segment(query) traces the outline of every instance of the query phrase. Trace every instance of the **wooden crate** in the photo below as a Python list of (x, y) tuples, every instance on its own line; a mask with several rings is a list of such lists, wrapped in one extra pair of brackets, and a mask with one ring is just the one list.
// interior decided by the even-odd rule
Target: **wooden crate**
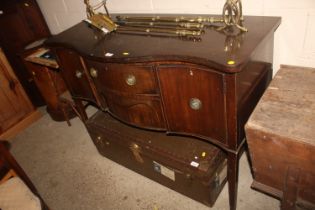
[[(315, 69), (289, 66), (282, 66), (278, 72), (253, 112), (245, 127), (248, 145), (252, 163), (252, 168), (254, 176), (254, 180), (252, 187), (279, 198), (283, 198), (283, 193), (288, 193), (283, 189), (290, 189), (285, 183), (290, 183), (290, 179), (286, 181), (289, 172), (288, 168), (301, 171), (306, 171), (309, 173), (315, 173), (315, 89)], [(304, 200), (313, 203), (315, 202), (315, 188), (297, 196)], [(313, 178), (307, 182), (315, 183), (315, 176), (308, 176)]]

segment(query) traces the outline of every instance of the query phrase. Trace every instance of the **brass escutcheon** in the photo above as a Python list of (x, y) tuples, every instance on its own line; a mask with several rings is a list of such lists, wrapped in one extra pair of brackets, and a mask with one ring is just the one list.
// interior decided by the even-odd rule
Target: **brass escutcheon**
[(128, 75), (125, 80), (125, 82), (128, 84), (126, 85), (132, 86), (136, 84), (136, 77), (133, 75)]
[(93, 78), (97, 78), (98, 74), (97, 70), (94, 68), (90, 68), (90, 74)]
[(82, 78), (83, 74), (81, 71), (77, 70), (76, 69), (75, 76), (78, 78)]
[(200, 99), (196, 98), (191, 98), (189, 102), (189, 105), (191, 109), (196, 110), (200, 110), (202, 106), (202, 103)]

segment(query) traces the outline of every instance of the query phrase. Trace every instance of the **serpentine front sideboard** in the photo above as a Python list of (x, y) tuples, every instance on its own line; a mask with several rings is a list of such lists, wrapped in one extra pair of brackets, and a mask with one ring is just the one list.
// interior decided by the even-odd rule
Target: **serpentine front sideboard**
[(236, 209), (238, 173), (238, 162), (240, 154), (244, 147), (244, 125), (272, 77), (273, 49), (274, 32), (280, 24), (281, 19), (277, 17), (245, 17), (244, 24), (250, 32), (238, 34), (234, 33), (230, 34), (215, 31), (209, 27), (198, 41), (185, 40), (175, 37), (164, 37), (141, 35), (112, 33), (107, 35), (83, 22), (47, 40), (46, 44), (55, 50), (63, 76), (84, 122), (88, 119), (81, 102), (88, 101), (93, 103), (100, 109), (109, 113), (123, 123), (140, 128), (160, 131), (170, 135), (183, 135), (213, 144), (219, 147), (227, 153), (228, 161), (228, 169), (229, 199), (231, 209)]

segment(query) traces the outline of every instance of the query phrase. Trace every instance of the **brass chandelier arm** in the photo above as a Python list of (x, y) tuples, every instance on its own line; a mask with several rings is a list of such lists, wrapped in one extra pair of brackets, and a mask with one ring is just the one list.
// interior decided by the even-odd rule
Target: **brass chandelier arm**
[(145, 29), (159, 30), (172, 31), (176, 30), (181, 31), (179, 30), (193, 31), (197, 31), (201, 33), (201, 34), (205, 32), (204, 31), (203, 29), (195, 28), (185, 28), (173, 26), (156, 26), (140, 25), (120, 25), (116, 28), (123, 28), (128, 27), (136, 30), (139, 29), (141, 30)]
[[(199, 16), (195, 17), (191, 16), (130, 16), (123, 15), (121, 16), (116, 16), (116, 23), (110, 18), (106, 5), (106, 0), (103, 0), (99, 3), (93, 6), (90, 4), (90, 0), (84, 0), (86, 7), (86, 11), (88, 20), (85, 20), (105, 33), (109, 33), (113, 31), (127, 31), (131, 33), (132, 31), (144, 33), (153, 33), (168, 34), (182, 36), (199, 36), (202, 34), (204, 26), (216, 28), (216, 30), (227, 31), (224, 29), (235, 26), (243, 32), (248, 30), (242, 25), (243, 17), (241, 0), (226, 0), (226, 3), (224, 4), (222, 17), (208, 16)], [(108, 15), (95, 11), (102, 7), (103, 6), (107, 14)]]
[(202, 29), (204, 28), (204, 24), (198, 23), (186, 23), (166, 22), (149, 22), (143, 21), (145, 22), (136, 21), (138, 22), (122, 21), (116, 21), (117, 24), (123, 26), (128, 26), (147, 27), (176, 27), (181, 28), (199, 30), (197, 29)]
[(169, 28), (152, 28), (138, 27), (120, 26), (115, 30), (118, 32), (140, 32), (149, 34), (152, 33), (168, 34), (180, 36), (200, 36), (202, 32), (199, 30), (200, 31), (190, 30), (177, 29)]
[(188, 17), (182, 16), (178, 17), (164, 16), (116, 16), (116, 19), (120, 21), (131, 22), (164, 22), (183, 23), (201, 23), (199, 24), (208, 23), (223, 23), (223, 18), (219, 17), (200, 17), (202, 16), (196, 17)]
[(155, 37), (164, 37), (178, 39), (184, 41), (200, 42), (202, 41), (202, 37), (200, 36), (196, 36), (190, 35), (180, 36), (176, 34), (164, 33), (158, 33), (150, 32), (150, 33), (138, 31), (132, 31), (116, 30), (115, 33), (122, 34), (135, 35), (139, 36), (143, 36), (148, 37), (146, 36)]

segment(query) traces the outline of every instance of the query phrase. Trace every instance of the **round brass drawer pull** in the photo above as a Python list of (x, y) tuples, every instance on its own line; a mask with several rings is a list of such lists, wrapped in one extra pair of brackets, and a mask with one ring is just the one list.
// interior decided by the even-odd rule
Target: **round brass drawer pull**
[(126, 80), (127, 85), (132, 86), (136, 84), (136, 77), (133, 75), (129, 75), (127, 76), (125, 82)]
[(196, 110), (200, 110), (202, 106), (202, 103), (200, 99), (196, 98), (191, 98), (189, 102), (189, 105), (191, 109)]
[(93, 68), (90, 68), (90, 74), (93, 78), (97, 78), (98, 74), (97, 70)]
[(75, 73), (75, 76), (78, 78), (82, 78), (83, 74), (81, 71), (77, 70)]

